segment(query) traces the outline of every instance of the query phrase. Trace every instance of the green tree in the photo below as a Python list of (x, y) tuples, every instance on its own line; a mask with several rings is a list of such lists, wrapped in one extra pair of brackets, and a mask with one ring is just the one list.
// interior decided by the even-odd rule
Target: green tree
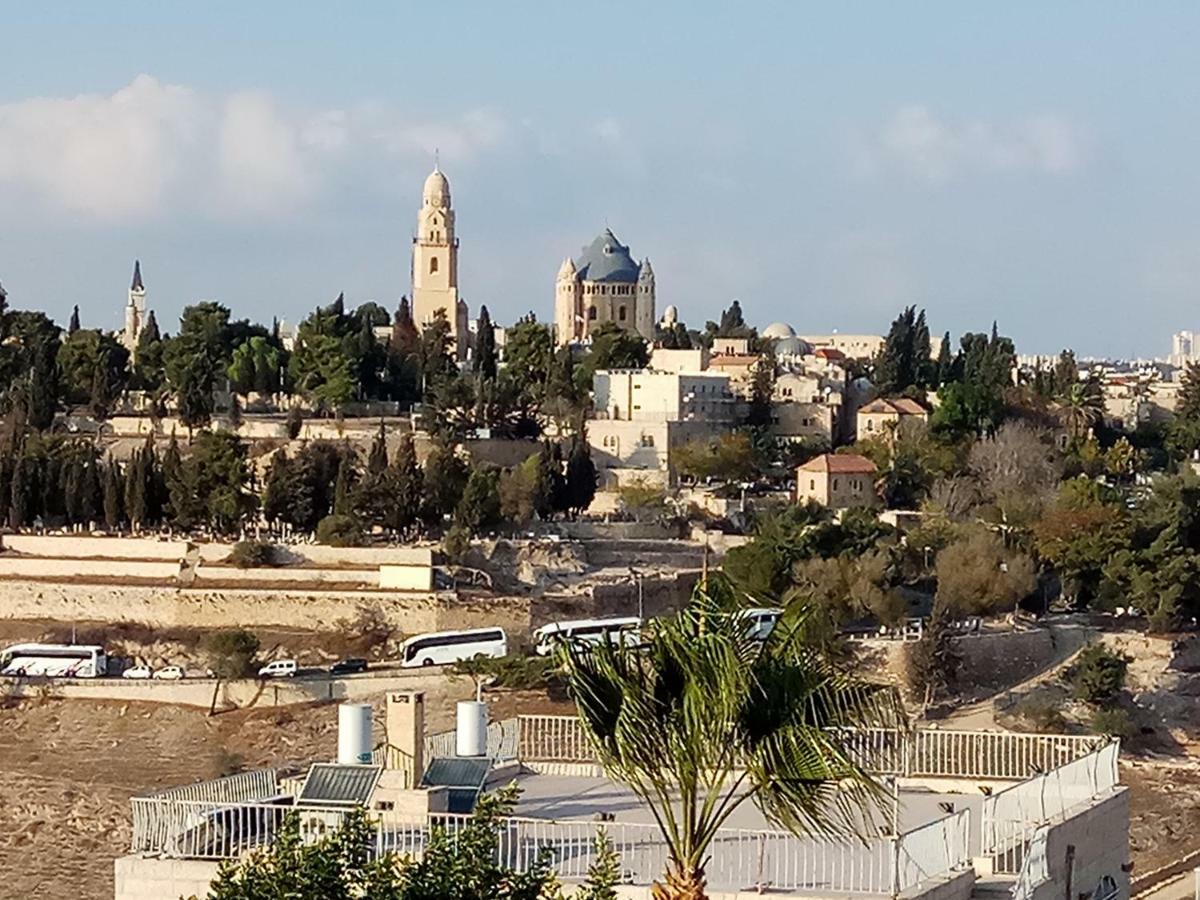
[(481, 305), (478, 320), (478, 324), (472, 363), (472, 370), (482, 379), (490, 380), (496, 378), (497, 372), (497, 363), (495, 337), (494, 330), (487, 307)]
[(844, 729), (902, 724), (903, 711), (893, 689), (858, 680), (812, 649), (809, 618), (799, 612), (784, 618), (759, 646), (736, 617), (721, 613), (712, 597), (699, 587), (687, 609), (674, 617), (659, 620), (639, 650), (604, 644), (594, 647), (563, 643), (560, 659), (583, 726), (607, 776), (626, 784), (653, 812), (668, 848), (667, 869), (654, 894), (664, 899), (705, 897), (705, 865), (715, 833), (743, 802), (752, 801), (771, 822), (795, 832), (846, 831), (881, 804), (885, 794), (844, 742)]
[(150, 311), (140, 334), (134, 354), (134, 363), (130, 386), (140, 390), (156, 392), (163, 388), (165, 381), (165, 342), (162, 336), (153, 311)]
[(229, 533), (236, 531), (242, 521), (255, 507), (257, 499), (247, 490), (248, 474), (246, 447), (236, 436), (227, 432), (205, 432), (194, 441), (191, 454), (182, 460), (177, 473), (169, 485), (171, 507), (176, 523), (184, 529), (206, 524), (218, 532)]
[(26, 480), (26, 466), (24, 448), (20, 448), (15, 455), (10, 484), (10, 501), (8, 519), (9, 527), (17, 531), (25, 525), (28, 517), (28, 486)]
[(589, 507), (594, 499), (597, 487), (597, 469), (592, 459), (590, 449), (585, 435), (577, 435), (572, 441), (571, 449), (567, 459), (565, 478), (566, 482), (567, 509), (576, 514), (582, 513)]
[(364, 546), (365, 538), (357, 521), (354, 517), (347, 515), (331, 514), (321, 519), (316, 528), (316, 538), (319, 543), (335, 547), (355, 547)]
[(883, 396), (894, 396), (914, 389), (921, 391), (933, 382), (937, 376), (935, 365), (931, 359), (931, 343), (924, 310), (918, 313), (914, 305), (905, 309), (893, 322), (884, 343), (875, 361), (873, 382)]
[(1089, 645), (1080, 651), (1075, 660), (1066, 672), (1066, 677), (1079, 698), (1089, 703), (1100, 703), (1112, 701), (1124, 688), (1126, 675), (1131, 658), (1108, 649), (1105, 645), (1097, 643)]
[(930, 616), (926, 620), (921, 640), (906, 645), (906, 679), (910, 693), (922, 697), (925, 706), (944, 698), (955, 690), (962, 663), (962, 656), (956, 644), (953, 626), (953, 615), (945, 605), (935, 602)]
[(591, 332), (591, 347), (581, 363), (576, 367), (574, 375), (577, 389), (583, 394), (590, 392), (593, 374), (598, 370), (613, 369), (643, 369), (649, 361), (649, 352), (645, 341), (638, 335), (625, 330), (612, 322), (605, 322)]
[(467, 465), (458, 455), (453, 446), (436, 442), (426, 459), (423, 471), (424, 498), (421, 506), (423, 519), (434, 524), (454, 512), (460, 501), (469, 476)]
[(1059, 399), (1059, 408), (1060, 416), (1073, 441), (1077, 442), (1085, 438), (1091, 429), (1101, 420), (1104, 409), (1104, 402), (1102, 389), (1098, 379), (1093, 377), (1083, 382), (1075, 381), (1065, 388)]
[(122, 504), (124, 489), (121, 471), (118, 463), (110, 457), (104, 467), (104, 487), (103, 502), (105, 521), (108, 530), (113, 531), (119, 527), (122, 520)]
[(67, 401), (77, 404), (91, 403), (93, 414), (100, 418), (106, 418), (112, 402), (125, 389), (128, 373), (129, 353), (115, 338), (108, 334), (92, 329), (80, 329), (71, 334), (62, 344), (57, 356), (65, 385)]
[(501, 506), (499, 485), (500, 471), (493, 466), (482, 465), (472, 468), (461, 498), (455, 512), (455, 522), (467, 529), (470, 534), (476, 535), (499, 524), (501, 520)]
[(344, 314), (344, 298), (340, 294), (333, 304), (319, 308), (302, 321), (297, 331), (295, 346), (289, 361), (289, 376), (296, 390), (323, 412), (339, 409), (358, 392), (359, 378), (356, 335), (352, 318)]
[(401, 438), (392, 468), (394, 493), (392, 527), (401, 531), (414, 525), (420, 517), (425, 490), (424, 485), (424, 474), (419, 464), (412, 433), (404, 433)]
[(388, 459), (385, 428), (381, 419), (379, 430), (373, 442), (368, 456), (367, 471), (372, 474), (377, 475), (381, 474), (388, 468)]
[(776, 378), (776, 364), (773, 352), (764, 352), (759, 355), (750, 372), (750, 389), (746, 424), (755, 428), (769, 428), (772, 423), (772, 411)]
[(232, 391), (245, 395), (253, 392), (263, 395), (277, 394), (282, 388), (281, 373), (285, 364), (285, 352), (268, 337), (257, 335), (234, 348), (230, 362), (226, 370)]
[(938, 552), (936, 560), (937, 586), (936, 601), (959, 616), (974, 615), (990, 615), (1011, 610), (1036, 588), (1036, 568), (1032, 559), (1020, 551), (1007, 549), (1002, 539), (989, 531), (976, 528)]
[(201, 648), (205, 655), (208, 666), (219, 679), (235, 679), (249, 676), (254, 671), (255, 658), (260, 648), (259, 639), (254, 633), (243, 629), (224, 629), (207, 634), (202, 640)]
[(215, 407), (214, 392), (218, 378), (228, 366), (231, 350), (229, 310), (218, 303), (207, 301), (184, 308), (179, 334), (168, 343), (164, 350), (164, 365), (167, 384), (175, 396), (180, 418), (191, 431), (209, 425)]
[(351, 511), (349, 502), (351, 487), (351, 479), (352, 467), (346, 456), (342, 456), (338, 463), (334, 489), (333, 513), (342, 516), (349, 515)]

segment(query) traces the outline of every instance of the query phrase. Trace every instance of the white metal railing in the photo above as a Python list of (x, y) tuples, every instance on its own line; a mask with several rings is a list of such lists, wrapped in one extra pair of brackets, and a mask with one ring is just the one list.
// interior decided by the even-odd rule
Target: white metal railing
[[(1105, 739), (1091, 736), (962, 731), (929, 729), (906, 732), (880, 728), (876, 729), (845, 729), (841, 731), (848, 749), (861, 766), (875, 774), (914, 777), (953, 777), (977, 779), (1022, 780), (1084, 757), (1105, 743)], [(589, 737), (581, 721), (575, 716), (523, 715), (516, 719), (516, 758), (525, 761), (594, 761), (595, 757)]]
[(215, 779), (169, 788), (149, 795), (155, 798), (219, 802), (247, 802), (265, 799), (280, 795), (277, 771), (273, 769), (258, 769)]
[[(519, 718), (512, 718), (489, 724), (487, 735), (487, 755), (495, 762), (508, 762), (518, 759), (518, 746)], [(456, 756), (456, 734), (454, 730), (437, 733), (426, 738), (424, 748), (426, 761), (436, 758), (452, 757)]]
[(1005, 874), (1019, 874), (1024, 864), (1030, 839), (1039, 827), (1054, 820), (1063, 818), (1073, 811), (1088, 804), (1096, 797), (1116, 787), (1119, 782), (1118, 768), (1119, 741), (1109, 741), (1086, 755), (1044, 772), (985, 798), (982, 813), (982, 852), (993, 857), (996, 871)]
[[(720, 829), (711, 845), (706, 874), (709, 885), (719, 890), (766, 889), (888, 894), (897, 883), (901, 891), (967, 862), (966, 856), (954, 857), (940, 830), (927, 827), (899, 841), (880, 836), (862, 840), (739, 829)], [(217, 803), (156, 798), (134, 798), (133, 852), (167, 857), (210, 860), (233, 859), (272, 842), (289, 812), (297, 813), (302, 836), (311, 839), (332, 832), (346, 813), (346, 808), (289, 806), (248, 803)], [(496, 826), (498, 863), (526, 872), (548, 851), (553, 870), (563, 879), (583, 879), (596, 861), (595, 837), (602, 827), (618, 857), (622, 883), (645, 885), (663, 876), (670, 851), (656, 825), (614, 822), (562, 821), (514, 817), (500, 820)], [(471, 816), (433, 813), (426, 824), (377, 824), (375, 852), (419, 858), (428, 846), (434, 829), (443, 829), (452, 846)]]
[(970, 841), (970, 809), (963, 809), (958, 812), (901, 835), (897, 845), (896, 862), (897, 891), (903, 891), (929, 878), (968, 866), (971, 860)]

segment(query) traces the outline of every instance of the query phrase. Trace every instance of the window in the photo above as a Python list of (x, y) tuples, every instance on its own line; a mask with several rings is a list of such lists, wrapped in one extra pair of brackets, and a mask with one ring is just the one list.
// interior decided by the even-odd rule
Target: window
[(836, 491), (839, 487), (839, 482), (837, 478), (834, 478), (832, 484), (832, 489)]
[(430, 266), (429, 270), (430, 274), (434, 274), (438, 272), (439, 266), (439, 259), (435, 256), (430, 258)]
[(597, 309), (594, 305), (588, 308), (588, 314), (587, 316), (590, 321), (596, 320), (597, 316)]
[(815, 491), (815, 479), (810, 479), (810, 491)]
[(618, 314), (618, 319), (622, 322), (626, 321), (626, 307), (623, 305), (619, 307)]
[(866, 425), (866, 429), (869, 433), (874, 430), (874, 423), (872, 419), (868, 419)]
[(655, 446), (653, 435), (647, 434), (643, 434), (641, 440), (641, 445), (644, 447), (649, 447), (651, 448)]

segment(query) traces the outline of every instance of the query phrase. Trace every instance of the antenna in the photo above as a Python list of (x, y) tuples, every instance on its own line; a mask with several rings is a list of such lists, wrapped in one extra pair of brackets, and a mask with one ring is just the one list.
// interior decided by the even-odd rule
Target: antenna
[(435, 154), (435, 167), (434, 171), (440, 171), (440, 151), (438, 147), (435, 147), (434, 156)]

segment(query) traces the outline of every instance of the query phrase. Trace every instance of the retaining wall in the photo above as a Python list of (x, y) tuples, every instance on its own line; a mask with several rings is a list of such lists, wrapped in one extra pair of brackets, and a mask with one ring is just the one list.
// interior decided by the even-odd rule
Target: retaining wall
[(0, 548), (29, 556), (80, 559), (88, 558), (178, 561), (186, 555), (187, 544), (183, 541), (164, 541), (151, 538), (117, 537), (82, 535), (43, 535), (5, 534), (0, 539)]
[[(371, 587), (380, 587), (379, 570), (347, 569), (328, 569), (289, 567), (274, 568), (268, 567), (243, 569), (238, 567), (206, 564), (196, 568), (196, 583), (201, 585), (204, 581), (252, 585), (267, 583), (302, 585), (314, 583), (348, 585), (356, 583)], [(430, 589), (427, 583), (424, 590)]]
[(115, 560), (18, 557), (0, 557), (0, 577), (27, 578), (93, 578), (138, 579), (145, 581), (171, 582), (180, 574), (180, 563), (113, 559)]

